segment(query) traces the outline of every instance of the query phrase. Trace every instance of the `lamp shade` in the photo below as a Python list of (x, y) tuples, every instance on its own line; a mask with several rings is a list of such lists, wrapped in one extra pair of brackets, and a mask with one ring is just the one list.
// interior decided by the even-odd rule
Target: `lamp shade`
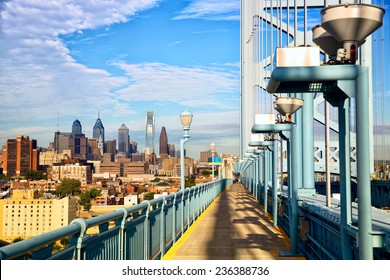
[(215, 151), (216, 147), (217, 146), (213, 143), (211, 143), (210, 146), (211, 151)]
[(180, 116), (181, 122), (184, 128), (185, 127), (189, 127), (191, 124), (193, 115), (188, 110), (184, 110), (182, 114)]

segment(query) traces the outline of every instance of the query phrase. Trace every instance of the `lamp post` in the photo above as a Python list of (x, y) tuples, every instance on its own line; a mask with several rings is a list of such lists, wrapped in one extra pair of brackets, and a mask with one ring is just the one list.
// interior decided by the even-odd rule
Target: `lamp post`
[(216, 146), (213, 142), (212, 144), (211, 142), (210, 147), (212, 155), (212, 182), (214, 182), (214, 162), (215, 152)]
[(193, 114), (186, 110), (184, 110), (180, 116), (180, 119), (183, 127), (184, 133), (184, 135), (182, 139), (180, 139), (180, 150), (181, 176), (181, 189), (184, 193), (185, 185), (185, 174), (184, 153), (184, 144), (188, 141), (190, 137), (189, 133), (190, 127), (192, 120)]

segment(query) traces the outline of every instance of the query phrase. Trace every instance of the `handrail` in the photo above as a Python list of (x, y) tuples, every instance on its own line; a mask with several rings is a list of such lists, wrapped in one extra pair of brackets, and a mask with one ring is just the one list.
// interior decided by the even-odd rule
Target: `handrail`
[[(179, 192), (153, 199), (128, 208), (122, 207), (110, 213), (87, 219), (79, 218), (75, 219), (67, 226), (0, 248), (0, 260), (17, 259), (62, 259), (66, 258), (79, 260), (84, 259), (160, 259), (172, 245), (199, 216), (216, 197), (226, 188), (227, 184), (231, 183), (231, 179), (221, 179), (212, 184), (207, 183), (191, 187)], [(69, 246), (53, 253), (53, 244), (69, 237)], [(88, 229), (99, 226), (99, 232), (95, 234), (88, 234)], [(153, 243), (156, 247), (157, 252), (151, 252)], [(178, 225), (182, 229), (177, 233)], [(183, 218), (177, 219), (177, 214)], [(166, 234), (171, 231), (170, 236)]]

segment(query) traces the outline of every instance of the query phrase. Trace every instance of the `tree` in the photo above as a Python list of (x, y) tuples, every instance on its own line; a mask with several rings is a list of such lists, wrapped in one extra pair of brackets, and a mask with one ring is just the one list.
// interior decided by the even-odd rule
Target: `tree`
[(19, 236), (20, 237), (16, 237), (16, 238), (12, 240), (12, 243), (16, 243), (25, 240), (23, 238)]
[(190, 187), (195, 186), (195, 178), (194, 176), (190, 176), (186, 178), (185, 181), (185, 188), (186, 188)]
[(138, 190), (138, 194), (140, 194), (148, 191), (147, 190), (145, 187), (140, 187)]
[(11, 179), (4, 174), (0, 174), (0, 180), (8, 180)]
[(92, 207), (90, 202), (88, 202), (83, 205), (85, 211), (89, 211), (91, 208)]
[(154, 196), (155, 192), (148, 192), (144, 194), (144, 200), (153, 200), (154, 198)]
[(210, 176), (212, 172), (208, 170), (203, 170), (201, 173), (202, 176), (206, 177), (210, 177)]
[(47, 177), (42, 171), (28, 170), (25, 174), (25, 178), (28, 180), (37, 180), (46, 179)]
[(62, 198), (69, 195), (79, 195), (81, 192), (81, 183), (79, 180), (75, 179), (66, 178), (62, 180), (60, 185), (58, 185), (56, 190), (56, 194)]
[(91, 200), (91, 199), (95, 199), (96, 197), (101, 195), (101, 190), (99, 189), (94, 188), (92, 189), (91, 189), (82, 193), (80, 196), (80, 205), (83, 205), (85, 209), (88, 203), (89, 205)]
[(156, 177), (155, 179), (151, 180), (151, 182), (156, 182), (156, 183), (161, 181), (161, 179)]

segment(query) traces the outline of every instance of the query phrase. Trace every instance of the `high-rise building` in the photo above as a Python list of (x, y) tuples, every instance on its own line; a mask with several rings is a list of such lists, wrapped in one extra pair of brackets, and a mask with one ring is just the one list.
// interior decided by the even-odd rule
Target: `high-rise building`
[(71, 133), (67, 132), (62, 132), (56, 131), (54, 137), (54, 149), (56, 152), (61, 153), (65, 150), (68, 150), (69, 148), (69, 138), (71, 137)]
[(113, 156), (115, 155), (117, 150), (116, 147), (116, 139), (112, 139), (114, 140), (109, 140), (105, 142), (106, 152), (107, 153), (109, 153), (113, 155)]
[(168, 149), (170, 158), (171, 157), (175, 157), (176, 155), (175, 145), (173, 144), (168, 144)]
[(101, 159), (101, 155), (100, 151), (98, 147), (98, 139), (93, 138), (89, 138), (88, 141), (88, 160), (99, 160)]
[(72, 128), (72, 135), (78, 134), (82, 134), (82, 127), (80, 122), (77, 118), (73, 123)]
[(200, 154), (200, 162), (205, 163), (207, 163), (212, 156), (212, 154), (211, 150), (206, 150), (208, 151), (201, 151)]
[(104, 135), (104, 127), (102, 122), (100, 118), (100, 114), (98, 112), (98, 117), (93, 128), (93, 138), (100, 140), (100, 136), (104, 145), (105, 138)]
[(125, 124), (122, 124), (120, 128), (118, 130), (118, 151), (127, 155), (129, 154), (129, 147), (130, 141), (129, 130), (126, 126)]
[(169, 154), (168, 139), (165, 127), (162, 127), (160, 135), (159, 144), (160, 151), (159, 151), (160, 156), (163, 155), (167, 155)]
[(150, 154), (154, 153), (155, 149), (154, 145), (155, 131), (155, 120), (153, 115), (153, 111), (147, 111), (146, 124), (146, 135), (145, 154), (151, 155)]
[(80, 159), (85, 160), (87, 159), (88, 151), (88, 139), (84, 136), (86, 135), (82, 133), (78, 134), (72, 134), (69, 138), (69, 148), (71, 151), (73, 160), (74, 159)]
[(137, 153), (138, 151), (138, 146), (137, 142), (133, 141), (130, 141), (130, 154)]
[(38, 170), (39, 166), (39, 152), (37, 148), (37, 140), (30, 140), (28, 136), (19, 136), (15, 139), (7, 139), (3, 153), (3, 173), (8, 176), (18, 176), (23, 175), (29, 170)]

